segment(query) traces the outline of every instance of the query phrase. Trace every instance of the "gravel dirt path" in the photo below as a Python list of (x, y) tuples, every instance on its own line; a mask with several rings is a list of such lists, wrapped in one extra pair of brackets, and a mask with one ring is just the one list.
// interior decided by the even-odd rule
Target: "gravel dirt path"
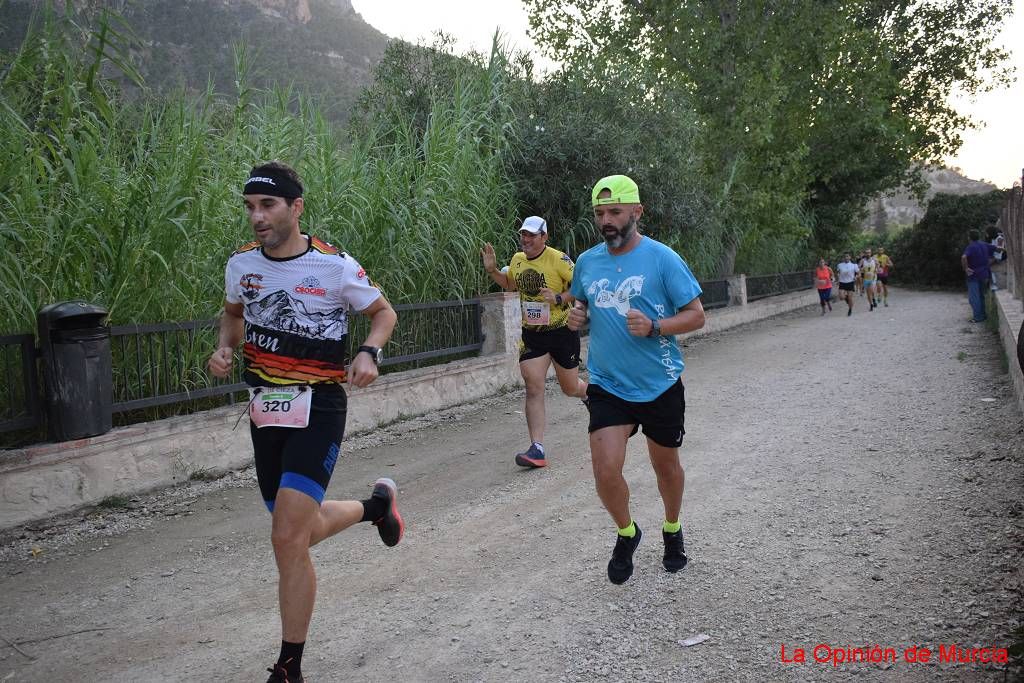
[[(636, 554), (637, 571), (623, 587), (609, 584), (604, 571), (615, 533), (592, 488), (584, 408), (549, 385), (548, 469), (522, 472), (511, 458), (526, 442), (521, 391), (409, 421), (347, 441), (328, 496), (364, 498), (377, 475), (396, 478), (408, 535), (397, 548), (384, 548), (372, 527), (362, 524), (313, 549), (320, 587), (304, 667), (308, 681), (537, 681), (1014, 680), (1022, 670), (988, 663), (939, 663), (939, 646), (1007, 647), (1022, 615), (1024, 530), (1024, 420), (1015, 407), (995, 334), (968, 322), (966, 300), (954, 294), (897, 291), (890, 307), (869, 313), (863, 303), (850, 319), (840, 307), (824, 319), (812, 308), (687, 343), (687, 436), (682, 451), (687, 477), (683, 519), (690, 564), (681, 574), (666, 574), (660, 564), (661, 505), (643, 442), (631, 440), (626, 468), (636, 521), (648, 532)], [(125, 502), (124, 506), (15, 530), (0, 540), (0, 681), (262, 681), (279, 645), (275, 573), (266, 514), (249, 471)], [(897, 662), (817, 664), (812, 651), (817, 646), (895, 649)], [(918, 644), (936, 651), (928, 664), (905, 662), (903, 651)], [(803, 647), (807, 663), (780, 662), (783, 645), (790, 660)], [(679, 642), (700, 633), (710, 638), (688, 648)]]

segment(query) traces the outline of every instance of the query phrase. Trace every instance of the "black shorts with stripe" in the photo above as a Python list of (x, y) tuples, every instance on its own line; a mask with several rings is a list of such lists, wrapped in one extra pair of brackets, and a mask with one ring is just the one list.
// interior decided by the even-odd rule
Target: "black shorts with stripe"
[(341, 387), (335, 385), (328, 389), (314, 388), (308, 426), (301, 428), (267, 426), (260, 428), (250, 424), (255, 464), (259, 487), (266, 506), (272, 513), (279, 488), (290, 488), (307, 494), (318, 503), (322, 503), (340, 452), (347, 414), (347, 396)]

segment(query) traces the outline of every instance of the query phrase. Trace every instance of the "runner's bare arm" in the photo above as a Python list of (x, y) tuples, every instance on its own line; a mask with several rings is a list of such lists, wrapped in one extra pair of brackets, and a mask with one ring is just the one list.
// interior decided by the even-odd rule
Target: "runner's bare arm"
[(569, 311), (567, 322), (568, 329), (575, 332), (579, 330), (587, 320), (588, 313), (586, 302), (576, 300), (573, 306)]
[(386, 297), (381, 295), (365, 309), (358, 313), (371, 319), (370, 332), (362, 344), (381, 348), (389, 341), (397, 321), (397, 315)]
[(243, 307), (242, 303), (235, 303), (225, 302), (221, 316), (217, 348), (208, 361), (208, 368), (214, 376), (222, 378), (227, 377), (231, 370), (234, 350), (241, 341), (244, 333)]
[[(391, 336), (397, 321), (397, 315), (387, 299), (382, 295), (359, 313), (370, 318), (370, 331), (362, 345), (380, 348), (385, 346)], [(369, 385), (379, 376), (379, 370), (374, 359), (367, 353), (357, 353), (351, 360), (351, 369), (349, 375), (349, 383), (353, 386), (361, 388)]]
[[(661, 335), (677, 335), (702, 328), (705, 323), (705, 314), (699, 296), (684, 306), (674, 315), (660, 320)], [(630, 309), (627, 314), (627, 327), (630, 333), (635, 336), (649, 336), (653, 326), (653, 321), (637, 309)]]
[(570, 305), (575, 301), (568, 289), (557, 293), (546, 287), (542, 287), (540, 291), (541, 296), (552, 305)]
[(490, 243), (486, 243), (481, 250), (481, 254), (486, 271), (493, 281), (505, 290), (510, 291), (516, 291), (516, 287), (515, 280), (506, 273), (500, 271), (496, 266), (496, 259), (493, 247)]

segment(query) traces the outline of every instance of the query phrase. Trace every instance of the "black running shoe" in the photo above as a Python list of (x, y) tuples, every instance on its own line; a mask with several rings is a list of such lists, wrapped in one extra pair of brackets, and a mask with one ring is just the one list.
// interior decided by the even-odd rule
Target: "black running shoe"
[(613, 550), (612, 557), (608, 564), (607, 570), (609, 579), (612, 583), (617, 585), (622, 584), (629, 579), (633, 571), (633, 555), (640, 542), (642, 535), (640, 527), (635, 525), (636, 534), (631, 538), (617, 534), (616, 544)]
[(278, 664), (275, 664), (273, 668), (268, 668), (267, 671), (271, 674), (266, 683), (304, 683), (304, 679), (301, 675), (298, 677), (290, 677), (286, 669)]
[(675, 573), (682, 569), (686, 566), (688, 559), (685, 552), (682, 530), (673, 533), (663, 532), (664, 548), (663, 565), (668, 572)]
[(393, 547), (399, 543), (404, 533), (404, 524), (396, 505), (397, 487), (394, 481), (389, 478), (380, 478), (375, 482), (372, 497), (385, 499), (387, 506), (387, 512), (380, 518), (374, 521), (372, 525), (377, 526), (380, 537), (386, 546)]

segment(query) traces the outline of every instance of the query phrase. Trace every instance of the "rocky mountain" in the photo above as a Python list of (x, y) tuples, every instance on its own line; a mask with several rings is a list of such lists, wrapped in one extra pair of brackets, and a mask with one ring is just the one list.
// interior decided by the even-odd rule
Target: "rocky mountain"
[[(235, 45), (244, 44), (252, 63), (251, 86), (291, 85), (320, 99), (333, 119), (344, 119), (362, 88), (370, 83), (372, 70), (381, 57), (389, 38), (365, 22), (354, 10), (350, 0), (75, 0), (73, 5), (82, 23), (94, 21), (103, 7), (116, 11), (128, 21), (139, 40), (132, 52), (149, 87), (165, 90), (179, 86), (202, 92), (210, 82), (218, 93), (235, 94)], [(0, 3), (0, 50), (12, 51), (21, 44), (33, 13), (48, 0), (6, 0)]]
[(924, 215), (928, 201), (938, 193), (943, 193), (960, 195), (985, 193), (997, 189), (996, 185), (983, 181), (973, 180), (961, 174), (958, 169), (940, 168), (932, 168), (924, 170), (924, 176), (929, 186), (924, 202), (920, 202), (906, 190), (901, 190), (892, 195), (887, 195), (876, 198), (868, 207), (868, 215), (862, 225), (865, 230), (880, 232), (896, 227), (913, 225)]

